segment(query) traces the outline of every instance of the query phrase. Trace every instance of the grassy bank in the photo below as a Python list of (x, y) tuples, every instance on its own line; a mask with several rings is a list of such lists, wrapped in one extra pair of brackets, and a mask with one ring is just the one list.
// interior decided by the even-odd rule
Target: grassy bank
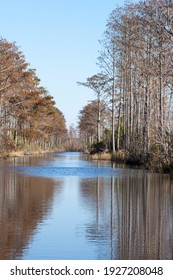
[(173, 162), (168, 162), (164, 161), (162, 157), (154, 154), (149, 154), (146, 156), (129, 154), (122, 150), (119, 151), (114, 153), (109, 153), (103, 152), (92, 154), (91, 155), (92, 160), (105, 160), (114, 162), (119, 163), (123, 163), (133, 167), (142, 169), (149, 170), (152, 172), (162, 173), (173, 174)]
[(34, 146), (26, 146), (19, 149), (17, 149), (6, 151), (1, 151), (0, 156), (0, 158), (4, 158), (5, 159), (11, 157), (21, 157), (30, 156), (39, 155), (47, 153), (55, 152), (59, 151), (63, 151), (63, 148), (58, 148), (54, 147), (46, 149), (44, 149), (36, 145), (32, 145)]
[(107, 153), (103, 152), (101, 153), (96, 153), (91, 155), (92, 160), (106, 160), (110, 161), (112, 156), (111, 153)]
[(120, 163), (125, 163), (126, 158), (125, 157), (125, 153), (123, 151), (119, 151), (119, 152), (112, 153), (108, 152), (102, 152), (91, 154), (92, 161), (93, 160), (103, 160), (114, 161)]

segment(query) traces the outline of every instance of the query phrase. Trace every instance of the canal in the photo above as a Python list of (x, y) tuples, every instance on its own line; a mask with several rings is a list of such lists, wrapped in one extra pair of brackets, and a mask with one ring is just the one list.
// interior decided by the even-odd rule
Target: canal
[(131, 260), (160, 259), (173, 259), (173, 180), (170, 175), (162, 175), (111, 164), (110, 162), (101, 162), (91, 161), (86, 154), (64, 152), (49, 154), (36, 157), (13, 158), (5, 160), (0, 160), (0, 260), (38, 260), (96, 260), (127, 259)]

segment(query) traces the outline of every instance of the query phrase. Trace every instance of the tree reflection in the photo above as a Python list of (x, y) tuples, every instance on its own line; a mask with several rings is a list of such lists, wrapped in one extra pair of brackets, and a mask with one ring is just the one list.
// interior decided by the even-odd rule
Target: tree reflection
[(11, 259), (17, 259), (21, 258), (24, 247), (25, 249), (32, 238), (39, 222), (41, 222), (48, 213), (51, 207), (53, 197), (55, 189), (54, 188), (54, 181), (43, 178), (29, 177), (16, 174), (16, 172), (11, 170), (0, 170), (0, 260)]
[(120, 259), (172, 259), (173, 255), (173, 195), (172, 182), (169, 176), (165, 175), (148, 174), (144, 173), (143, 175), (136, 173), (136, 175), (128, 175), (123, 179), (119, 180), (118, 189), (119, 213), (120, 251)]
[(85, 223), (86, 235), (89, 242), (93, 242), (97, 245), (98, 259), (173, 259), (173, 190), (172, 181), (169, 176), (165, 175), (152, 174), (139, 171), (132, 171), (126, 170), (122, 177), (102, 178), (104, 177), (86, 179), (82, 178), (80, 192), (85, 206), (90, 215), (90, 221)]
[(117, 242), (117, 236), (118, 232), (117, 230), (118, 222), (117, 224), (118, 219), (117, 212), (113, 210), (117, 208), (117, 195), (114, 190), (115, 186), (114, 177), (110, 178), (111, 177), (97, 177), (99, 178), (82, 179), (81, 184), (81, 197), (84, 201), (84, 205), (87, 207), (90, 212), (91, 217), (90, 222), (87, 222), (85, 226), (86, 234), (88, 240), (93, 243), (94, 241), (97, 246), (98, 259), (118, 259), (118, 251), (116, 246)]

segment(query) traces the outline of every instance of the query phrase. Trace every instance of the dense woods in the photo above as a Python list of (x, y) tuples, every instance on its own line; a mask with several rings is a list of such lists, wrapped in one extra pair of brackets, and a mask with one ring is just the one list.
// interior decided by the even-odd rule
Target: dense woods
[(47, 90), (40, 85), (40, 81), (36, 74), (35, 69), (30, 69), (29, 64), (25, 62), (25, 57), (16, 45), (17, 44), (6, 42), (8, 41), (0, 37), (0, 154), (3, 155), (12, 150), (30, 150), (37, 149), (45, 150), (55, 148), (61, 148), (67, 133), (65, 119), (61, 111), (55, 107), (55, 103), (52, 96), (48, 92)]
[[(135, 4), (127, 4), (123, 7), (118, 7), (112, 11), (107, 24), (106, 30), (100, 43), (101, 49), (98, 61), (100, 68), (100, 73), (93, 76), (98, 79), (96, 83), (91, 83), (91, 78), (88, 78), (86, 83), (81, 83), (91, 88), (97, 93), (97, 103), (103, 102), (107, 104), (111, 115), (109, 122), (104, 122), (104, 117), (98, 106), (90, 124), (83, 126), (83, 120), (88, 113), (89, 107), (92, 107), (92, 103), (87, 105), (81, 110), (79, 118), (79, 127), (81, 135), (89, 135), (89, 130), (96, 142), (105, 141), (105, 130), (109, 136), (110, 147), (113, 153), (124, 150), (125, 158), (132, 162), (141, 162), (146, 164), (151, 168), (168, 171), (173, 170), (173, 0), (152, 0), (150, 1), (141, 1)], [(87, 145), (91, 147), (91, 139), (86, 137)], [(98, 138), (99, 126), (102, 126), (100, 139)], [(94, 128), (92, 122), (95, 119), (98, 126)]]
[(172, 0), (147, 0), (133, 4), (129, 3), (122, 7), (116, 7), (110, 15), (100, 45), (101, 46), (97, 63), (99, 65), (100, 71), (79, 84), (93, 90), (95, 94), (95, 99), (89, 102), (79, 112), (78, 130), (72, 125), (67, 133), (64, 115), (56, 106), (52, 96), (41, 85), (35, 69), (30, 69), (23, 54), (15, 44), (0, 37), (0, 154), (2, 155), (11, 150), (29, 150), (35, 148), (40, 149), (61, 148), (65, 145), (66, 149), (74, 150), (79, 149), (87, 150), (93, 148), (99, 151), (103, 150), (110, 151), (116, 158), (120, 155), (128, 162), (145, 164), (150, 168), (167, 171), (173, 171), (173, 5)]

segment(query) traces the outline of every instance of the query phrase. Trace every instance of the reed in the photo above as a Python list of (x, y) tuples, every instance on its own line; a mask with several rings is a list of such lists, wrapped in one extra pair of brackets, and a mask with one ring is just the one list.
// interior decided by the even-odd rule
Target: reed
[(109, 160), (110, 161), (112, 157), (112, 154), (111, 153), (107, 153), (103, 152), (104, 153), (98, 153), (91, 155), (92, 160)]

